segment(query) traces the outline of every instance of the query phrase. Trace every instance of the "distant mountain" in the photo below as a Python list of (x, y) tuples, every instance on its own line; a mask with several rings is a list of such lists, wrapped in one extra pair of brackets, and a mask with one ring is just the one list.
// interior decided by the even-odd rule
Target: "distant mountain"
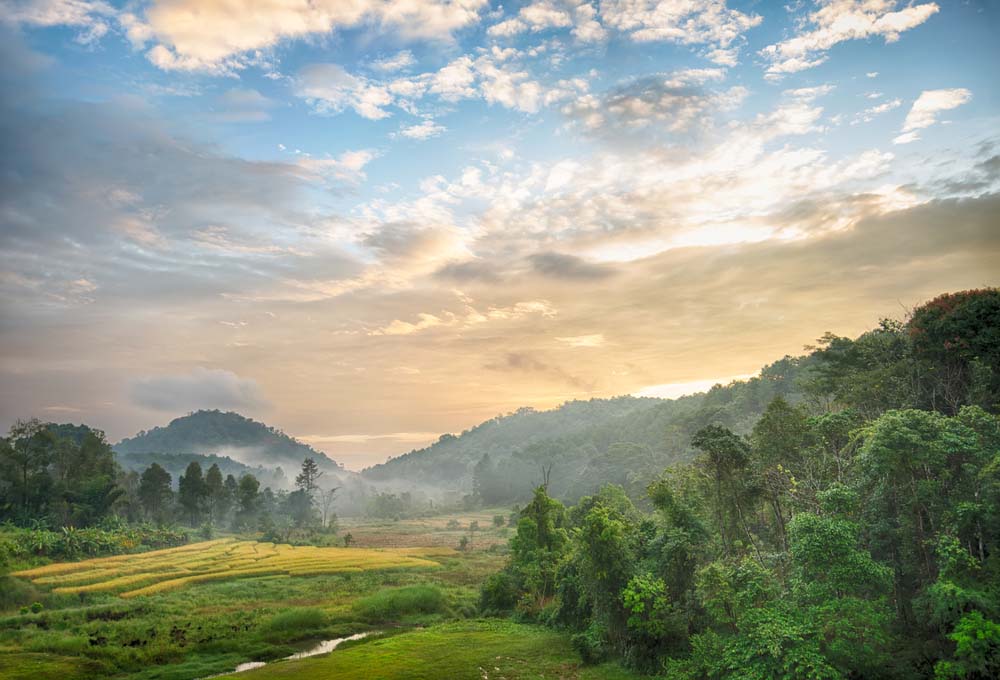
[(689, 444), (693, 433), (710, 423), (722, 424), (738, 432), (748, 432), (772, 399), (778, 394), (794, 402), (801, 398), (799, 379), (807, 369), (811, 357), (785, 358), (764, 368), (757, 378), (714, 387), (706, 393), (669, 400), (628, 397), (568, 402), (554, 410), (542, 411), (526, 408), (487, 421), (458, 435), (444, 435), (429, 447), (404, 454), (361, 472), (363, 480), (379, 485), (416, 486), (471, 494), (474, 488), (487, 503), (528, 497), (532, 488), (548, 478), (550, 493), (569, 500), (591, 493), (609, 481), (623, 485), (637, 497), (645, 495), (643, 487), (669, 465), (690, 460), (694, 453)]
[(227, 457), (248, 466), (281, 467), (293, 477), (305, 457), (314, 458), (321, 466), (330, 469), (339, 469), (338, 464), (324, 454), (276, 429), (233, 412), (214, 410), (201, 410), (171, 421), (167, 426), (140, 432), (133, 437), (122, 440), (113, 448), (121, 455), (140, 454), (197, 454)]

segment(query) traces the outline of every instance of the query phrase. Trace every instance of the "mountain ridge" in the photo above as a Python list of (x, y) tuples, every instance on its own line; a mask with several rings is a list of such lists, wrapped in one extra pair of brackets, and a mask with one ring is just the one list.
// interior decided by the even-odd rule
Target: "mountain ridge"
[(278, 429), (232, 411), (215, 410), (197, 410), (173, 419), (167, 425), (140, 432), (115, 444), (113, 448), (119, 455), (154, 454), (196, 454), (228, 457), (248, 466), (280, 466), (290, 471), (298, 468), (306, 457), (314, 458), (322, 466), (338, 470), (342, 467), (328, 456)]

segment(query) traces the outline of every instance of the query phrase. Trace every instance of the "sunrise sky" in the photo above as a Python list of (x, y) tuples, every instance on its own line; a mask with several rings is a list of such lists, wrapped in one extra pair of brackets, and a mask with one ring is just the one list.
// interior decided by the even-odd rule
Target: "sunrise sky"
[(118, 3), (95, 0), (2, 0), (0, 9), (0, 426), (30, 416), (102, 427), (113, 441), (203, 406), (232, 409), (280, 427), (355, 469), (522, 406), (551, 407), (570, 399), (626, 394), (677, 395), (750, 373), (830, 331), (852, 336), (941, 292), (997, 284), (1000, 270), (1000, 7), (996, 2), (580, 0), (490, 4), (483, 0), (159, 0)]

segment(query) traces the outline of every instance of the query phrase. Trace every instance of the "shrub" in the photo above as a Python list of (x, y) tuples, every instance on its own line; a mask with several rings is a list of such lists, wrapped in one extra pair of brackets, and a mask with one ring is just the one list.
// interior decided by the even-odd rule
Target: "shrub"
[(605, 639), (604, 629), (598, 623), (592, 623), (585, 631), (572, 636), (571, 643), (574, 648), (580, 655), (583, 662), (589, 665), (600, 663), (606, 659), (609, 651)]
[(443, 593), (437, 587), (425, 585), (417, 585), (386, 590), (360, 600), (354, 604), (355, 612), (365, 619), (382, 622), (397, 620), (407, 615), (440, 613), (446, 608)]
[(314, 637), (327, 627), (329, 623), (329, 619), (323, 610), (316, 608), (294, 608), (277, 613), (265, 622), (262, 627), (263, 637), (270, 642), (281, 642), (310, 637)]
[(517, 603), (518, 591), (515, 581), (509, 573), (501, 571), (493, 574), (488, 577), (481, 590), (480, 597), (480, 609), (486, 614), (498, 613), (512, 610)]

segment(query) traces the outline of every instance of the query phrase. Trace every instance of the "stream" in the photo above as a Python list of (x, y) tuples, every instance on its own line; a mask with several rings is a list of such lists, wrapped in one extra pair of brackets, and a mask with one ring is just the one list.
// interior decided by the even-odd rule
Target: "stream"
[[(344, 642), (358, 640), (375, 633), (372, 631), (357, 634), (345, 637), (322, 641), (315, 646), (307, 650), (293, 654), (280, 660), (295, 660), (325, 654), (331, 652)], [(232, 671), (210, 676), (202, 680), (209, 680), (209, 678), (216, 678), (259, 668), (266, 666), (269, 662), (257, 661), (253, 661), (240, 664)]]

